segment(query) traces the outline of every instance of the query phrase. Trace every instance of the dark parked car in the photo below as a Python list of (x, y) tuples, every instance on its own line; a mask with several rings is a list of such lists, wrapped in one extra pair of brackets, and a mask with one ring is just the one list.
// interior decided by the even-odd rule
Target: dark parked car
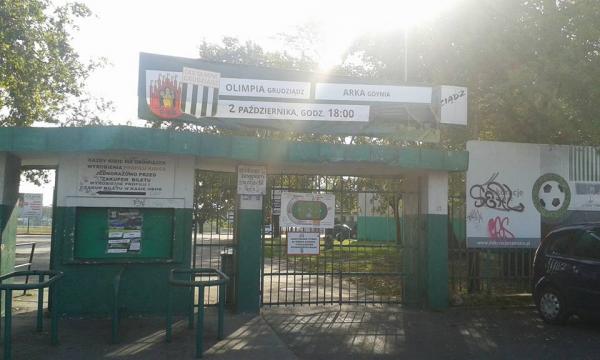
[(600, 223), (594, 224), (587, 224), (566, 226), (553, 231), (544, 238), (537, 250), (534, 261), (533, 295), (537, 308), (543, 320), (549, 323), (560, 324), (565, 322), (572, 313), (584, 317), (597, 317), (600, 313)]
[(333, 239), (340, 241), (347, 239), (355, 238), (355, 231), (353, 228), (346, 224), (335, 224), (333, 229), (327, 229), (326, 231), (326, 235), (331, 235)]

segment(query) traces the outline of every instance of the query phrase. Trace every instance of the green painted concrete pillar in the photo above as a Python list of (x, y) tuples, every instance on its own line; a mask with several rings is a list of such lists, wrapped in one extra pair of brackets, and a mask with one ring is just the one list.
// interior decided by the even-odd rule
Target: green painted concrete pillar
[(426, 198), (426, 247), (427, 251), (426, 268), (427, 277), (426, 281), (427, 303), (430, 308), (436, 310), (442, 310), (448, 307), (449, 300), (448, 277), (448, 214), (447, 210), (448, 206), (448, 174), (445, 172), (430, 172), (423, 180), (423, 194)]
[(403, 241), (405, 246), (404, 267), (406, 275), (405, 284), (406, 304), (411, 305), (425, 305), (434, 310), (442, 310), (447, 308), (449, 300), (448, 287), (448, 236), (447, 232), (448, 216), (447, 212), (448, 190), (448, 174), (444, 172), (430, 172), (419, 176), (415, 175), (407, 180), (404, 198), (404, 232)]
[(20, 173), (20, 159), (12, 154), (0, 152), (0, 237), (1, 241), (0, 246), (0, 276), (14, 271), (15, 258), (17, 219), (17, 204), (19, 191)]
[(237, 313), (253, 313), (258, 314), (260, 311), (260, 285), (261, 251), (261, 229), (263, 217), (262, 208), (262, 195), (239, 195), (236, 232), (237, 242), (235, 294), (235, 308)]

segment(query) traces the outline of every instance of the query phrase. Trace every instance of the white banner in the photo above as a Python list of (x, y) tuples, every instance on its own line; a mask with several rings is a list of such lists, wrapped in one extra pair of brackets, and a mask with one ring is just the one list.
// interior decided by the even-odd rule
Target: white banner
[(335, 213), (335, 196), (331, 194), (295, 193), (290, 192), (283, 192), (281, 195), (281, 204), (280, 227), (290, 227), (314, 229), (314, 228), (325, 229), (330, 229), (334, 227)]
[(266, 167), (262, 166), (255, 166), (239, 165), (237, 171), (238, 175), (237, 186), (237, 194), (254, 195), (262, 195), (266, 194)]
[(312, 232), (308, 233), (300, 232), (288, 232), (287, 237), (287, 254), (292, 256), (296, 255), (319, 255), (320, 251), (320, 235), (318, 232), (314, 233)]
[(440, 115), (440, 123), (446, 124), (467, 125), (467, 105), (468, 95), (466, 87), (446, 86), (441, 86), (440, 93), (441, 93), (440, 108), (441, 106)]
[(246, 79), (236, 78), (222, 78), (220, 82), (219, 94), (229, 96), (252, 97), (286, 98), (299, 99), (310, 99), (310, 88), (311, 84), (307, 82), (279, 81), (273, 80)]
[(283, 120), (341, 121), (352, 122), (369, 122), (369, 106), (365, 105), (323, 104), (299, 103), (269, 102), (226, 100), (219, 100), (218, 108), (216, 116), (226, 118), (278, 119)]
[(43, 213), (43, 194), (39, 193), (24, 193), (23, 196), (22, 210), (20, 216), (24, 218), (41, 218)]
[(150, 157), (144, 156), (97, 154), (99, 155), (83, 155), (79, 157), (78, 172), (79, 176), (77, 196), (107, 197), (120, 196), (133, 196), (137, 198), (154, 197), (169, 198), (173, 197), (175, 172), (173, 163), (168, 157)]
[(427, 104), (431, 103), (432, 95), (432, 87), (427, 87), (405, 86), (383, 85), (349, 84), (321, 83), (317, 83), (315, 90), (315, 99), (320, 100), (356, 101), (377, 102), (423, 103)]

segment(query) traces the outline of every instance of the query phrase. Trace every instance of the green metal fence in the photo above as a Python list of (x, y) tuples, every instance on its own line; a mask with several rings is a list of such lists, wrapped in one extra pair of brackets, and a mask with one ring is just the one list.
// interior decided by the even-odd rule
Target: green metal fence
[(527, 293), (531, 292), (532, 270), (532, 264), (536, 249), (488, 249), (466, 248), (465, 196), (449, 197), (448, 261), (449, 265), (449, 288), (453, 295), (466, 299), (470, 296), (504, 296)]

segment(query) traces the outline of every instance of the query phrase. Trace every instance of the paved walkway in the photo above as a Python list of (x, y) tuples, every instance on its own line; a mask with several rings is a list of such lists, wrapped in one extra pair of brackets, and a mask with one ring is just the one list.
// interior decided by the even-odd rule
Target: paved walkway
[[(154, 360), (163, 359), (193, 359), (195, 354), (195, 330), (187, 329), (187, 320), (182, 318), (174, 324), (172, 343), (165, 343), (165, 321), (161, 318), (127, 318), (122, 320), (120, 331), (121, 341), (117, 344), (110, 344), (110, 321), (106, 319), (61, 319), (59, 329), (60, 346), (50, 346), (49, 319), (45, 319), (44, 332), (35, 333), (35, 312), (24, 312), (13, 317), (13, 359), (33, 360), (126, 359)], [(206, 312), (204, 344), (205, 348), (204, 358), (225, 360), (242, 359), (297, 359), (294, 355), (267, 324), (261, 316), (227, 314), (225, 320), (225, 339), (219, 342), (216, 337), (216, 309), (210, 308)]]
[(566, 326), (549, 326), (539, 319), (533, 307), (525, 307), (505, 309), (493, 308), (452, 308), (444, 312), (435, 312), (405, 309), (394, 306), (370, 307), (356, 306), (309, 307), (280, 308), (264, 311), (264, 318), (298, 358), (307, 360), (366, 359), (571, 359), (598, 359), (600, 355), (600, 323), (586, 323), (575, 318)]
[[(261, 316), (227, 314), (225, 321), (225, 340), (216, 340), (216, 308), (207, 309), (205, 332), (205, 359), (269, 359), (282, 360), (289, 359), (323, 360), (353, 359), (597, 359), (600, 352), (600, 324), (584, 322), (575, 318), (566, 326), (549, 326), (540, 321), (533, 308), (525, 307), (505, 309), (491, 308), (453, 308), (443, 312), (434, 312), (405, 309), (395, 306), (321, 306), (264, 309)], [(14, 317), (13, 359), (39, 360), (46, 359), (192, 359), (194, 355), (194, 330), (188, 330), (185, 318), (178, 319), (174, 328), (173, 343), (167, 344), (164, 338), (164, 318), (127, 318), (122, 321), (120, 344), (110, 344), (110, 321), (106, 319), (62, 319), (59, 328), (60, 346), (49, 345), (48, 322), (40, 335), (34, 331), (35, 321), (34, 312), (22, 312)]]

